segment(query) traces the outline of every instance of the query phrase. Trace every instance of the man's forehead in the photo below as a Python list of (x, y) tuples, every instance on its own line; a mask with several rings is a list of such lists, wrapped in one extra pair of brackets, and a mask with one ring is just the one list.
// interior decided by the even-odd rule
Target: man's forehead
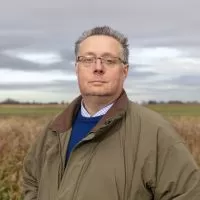
[(92, 35), (94, 36), (90, 36), (83, 40), (80, 44), (80, 46), (83, 46), (95, 43), (100, 43), (105, 42), (103, 43), (109, 44), (107, 43), (114, 45), (119, 46), (121, 45), (119, 41), (116, 39), (110, 36), (102, 35)]
[(80, 43), (79, 50), (80, 52), (89, 54), (96, 53), (107, 54), (107, 55), (111, 54), (112, 56), (113, 52), (115, 54), (121, 52), (121, 45), (116, 39), (109, 36), (99, 35), (91, 36), (87, 38), (83, 41)]
[(97, 53), (99, 52), (94, 52), (86, 51), (85, 53), (84, 51), (82, 55), (87, 56), (99, 56), (110, 57), (114, 57), (119, 56), (115, 54), (117, 53), (109, 52), (101, 52)]

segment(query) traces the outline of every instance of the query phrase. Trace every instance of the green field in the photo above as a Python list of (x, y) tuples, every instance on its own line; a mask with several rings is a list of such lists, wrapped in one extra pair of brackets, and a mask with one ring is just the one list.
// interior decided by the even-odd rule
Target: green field
[(38, 116), (53, 115), (58, 113), (64, 109), (65, 109), (66, 106), (62, 105), (26, 105), (0, 105), (0, 116), (19, 116)]
[(147, 105), (147, 107), (160, 113), (166, 116), (200, 116), (200, 104), (158, 104), (156, 105)]
[[(0, 116), (14, 116), (18, 115), (23, 116), (37, 116), (54, 115), (58, 113), (67, 107), (67, 105), (0, 105)], [(157, 104), (155, 105), (146, 105), (146, 107), (147, 107), (166, 116), (200, 116), (200, 104)]]

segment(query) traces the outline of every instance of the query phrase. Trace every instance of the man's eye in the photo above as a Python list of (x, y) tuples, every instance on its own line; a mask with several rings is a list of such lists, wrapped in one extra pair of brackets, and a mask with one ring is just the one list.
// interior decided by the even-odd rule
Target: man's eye
[(105, 60), (107, 64), (115, 64), (117, 62), (113, 59), (107, 59)]
[(84, 62), (88, 63), (92, 63), (93, 62), (93, 58), (84, 58)]

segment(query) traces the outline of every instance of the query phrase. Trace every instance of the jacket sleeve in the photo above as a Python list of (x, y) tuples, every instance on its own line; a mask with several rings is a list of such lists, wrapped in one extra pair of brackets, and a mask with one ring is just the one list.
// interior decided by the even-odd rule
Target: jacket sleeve
[(37, 176), (36, 167), (37, 162), (35, 157), (34, 154), (36, 144), (34, 144), (34, 145), (31, 150), (30, 150), (25, 158), (24, 162), (23, 171), (23, 196), (24, 200), (35, 200), (37, 199), (38, 187), (38, 180)]
[(22, 177), (23, 185), (22, 183), (23, 191), (23, 199), (26, 200), (35, 200), (37, 199), (39, 183), (42, 166), (42, 163), (44, 159), (45, 153), (45, 142), (47, 133), (46, 132), (47, 128), (46, 126), (46, 130), (42, 131), (44, 132), (38, 135), (36, 140), (31, 147), (25, 157), (23, 165)]
[(195, 162), (193, 157), (189, 151), (184, 143), (180, 141), (173, 144), (167, 148), (163, 147), (169, 140), (168, 138), (164, 139), (163, 137), (158, 153), (157, 165), (156, 186), (154, 192), (154, 199), (159, 200), (200, 200), (200, 170)]

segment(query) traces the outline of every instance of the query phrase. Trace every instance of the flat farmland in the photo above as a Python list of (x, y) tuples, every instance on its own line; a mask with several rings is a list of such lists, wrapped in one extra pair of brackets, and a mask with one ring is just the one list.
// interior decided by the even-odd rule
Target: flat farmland
[[(0, 156), (1, 154), (0, 163), (0, 200), (19, 200), (23, 199), (22, 194), (22, 167), (24, 158), (28, 150), (35, 140), (36, 138), (44, 129), (49, 120), (63, 110), (68, 105), (0, 105)], [(147, 105), (149, 108), (158, 112), (170, 121), (179, 134), (183, 137), (196, 162), (200, 165), (200, 106), (197, 104), (179, 104), (175, 105), (169, 104)]]
[(153, 105), (149, 105), (145, 106), (147, 107), (158, 112), (163, 115), (168, 116), (191, 116), (195, 117), (196, 116), (200, 116), (200, 104), (157, 104)]
[[(58, 113), (67, 107), (67, 105), (56, 104), (54, 105), (0, 105), (0, 116), (38, 116), (53, 115)], [(145, 106), (165, 116), (191, 116), (195, 117), (196, 116), (200, 116), (200, 104), (156, 104), (152, 105), (147, 105)]]
[(53, 115), (58, 113), (63, 110), (63, 109), (67, 107), (67, 105), (53, 104), (55, 105), (0, 105), (0, 116), (33, 116), (37, 117), (38, 116)]

